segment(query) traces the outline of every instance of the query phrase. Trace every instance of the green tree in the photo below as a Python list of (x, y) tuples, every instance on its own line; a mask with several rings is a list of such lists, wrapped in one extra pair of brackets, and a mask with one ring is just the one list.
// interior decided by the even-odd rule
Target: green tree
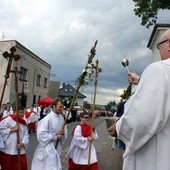
[(127, 99), (131, 94), (131, 85), (129, 85), (126, 90), (125, 89), (122, 95), (119, 96), (123, 99)]
[(116, 102), (114, 101), (112, 102), (111, 100), (109, 103), (108, 102), (106, 106), (105, 104), (105, 109), (107, 110), (111, 110), (113, 106), (114, 107), (116, 104)]
[(135, 15), (136, 15), (142, 19), (141, 24), (141, 25), (145, 26), (145, 24), (148, 29), (151, 25), (152, 25), (156, 23), (157, 19), (157, 15), (159, 10), (162, 9), (162, 10), (169, 9), (170, 9), (170, 1), (168, 0), (133, 0), (135, 3), (135, 10), (134, 8)]

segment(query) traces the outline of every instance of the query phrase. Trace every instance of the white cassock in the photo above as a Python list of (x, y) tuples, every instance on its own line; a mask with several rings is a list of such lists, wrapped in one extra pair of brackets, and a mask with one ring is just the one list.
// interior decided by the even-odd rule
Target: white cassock
[(56, 141), (57, 137), (56, 135), (61, 129), (64, 123), (64, 119), (62, 115), (54, 113), (52, 110), (49, 114), (40, 121), (38, 122), (37, 133), (37, 138), (39, 142), (39, 143), (35, 151), (32, 163), (32, 167), (31, 170), (37, 170), (37, 168), (43, 170), (62, 170), (61, 162), (60, 161), (60, 157), (61, 153), (62, 145), (65, 141), (67, 138), (67, 129), (65, 125), (65, 131), (63, 136), (60, 142), (58, 143), (57, 150), (55, 148)]
[(170, 170), (170, 59), (165, 60), (154, 63), (147, 67), (142, 75), (136, 91), (134, 95), (126, 102), (125, 107), (124, 114), (116, 124), (116, 129), (119, 139), (123, 141), (126, 145), (126, 149), (124, 155), (124, 159), (123, 170)]
[(30, 117), (29, 115), (28, 121), (29, 123), (33, 123), (37, 121), (38, 120), (35, 112), (31, 112)]
[(14, 113), (10, 110), (11, 111), (5, 110), (3, 114), (2, 118), (9, 116), (11, 114), (12, 114)]
[[(0, 148), (0, 152), (1, 151), (4, 153), (11, 155), (16, 155), (18, 154), (17, 145), (17, 137), (16, 133), (10, 133), (10, 128), (15, 126), (16, 125), (16, 121), (14, 121), (10, 116), (4, 119), (0, 122), (0, 133), (2, 137), (3, 142), (5, 147), (4, 148)], [(27, 126), (20, 123), (19, 124), (19, 134), (20, 140), (23, 144), (24, 142), (24, 148), (23, 146), (20, 150), (20, 154), (25, 154), (25, 149), (26, 149), (29, 142), (29, 137), (27, 129)]]
[[(72, 158), (73, 162), (77, 164), (86, 165), (88, 164), (89, 146), (89, 144), (90, 144), (87, 139), (87, 138), (82, 136), (81, 127), (79, 124), (75, 129), (70, 148), (66, 156), (70, 158)], [(97, 161), (96, 151), (94, 146), (92, 142), (91, 148), (90, 163), (91, 164), (96, 163)], [(96, 130), (95, 133), (93, 131), (92, 137), (94, 140), (98, 139), (98, 136)]]
[(4, 146), (3, 139), (2, 141), (2, 136), (0, 134), (0, 148), (3, 148)]
[(1, 124), (0, 129), (0, 148), (4, 148), (4, 144), (1, 132), (1, 129), (2, 131), (5, 127), (4, 128)]
[(33, 107), (33, 110), (36, 114), (36, 119), (37, 121), (40, 117), (40, 109), (41, 111), (40, 107)]

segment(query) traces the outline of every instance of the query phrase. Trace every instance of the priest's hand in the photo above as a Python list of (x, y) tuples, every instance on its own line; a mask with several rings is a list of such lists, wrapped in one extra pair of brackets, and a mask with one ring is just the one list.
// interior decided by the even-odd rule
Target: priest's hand
[(10, 133), (17, 132), (19, 129), (19, 125), (17, 123), (16, 125), (10, 128)]
[(107, 130), (111, 136), (116, 136), (117, 135), (116, 128), (116, 122), (118, 121), (114, 122), (112, 126), (110, 126)]
[(133, 85), (137, 85), (140, 79), (140, 75), (139, 77), (136, 73), (131, 73), (133, 72), (129, 73), (128, 74), (128, 79), (129, 83)]

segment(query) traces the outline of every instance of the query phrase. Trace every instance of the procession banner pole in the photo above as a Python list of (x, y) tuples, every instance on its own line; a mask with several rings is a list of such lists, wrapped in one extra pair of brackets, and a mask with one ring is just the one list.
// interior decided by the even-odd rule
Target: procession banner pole
[(8, 61), (6, 72), (5, 77), (4, 75), (5, 78), (3, 87), (0, 100), (0, 107), (2, 105), (3, 97), (4, 97), (5, 89), (7, 84), (7, 80), (8, 80), (12, 64), (13, 60), (13, 59), (17, 59), (15, 60), (19, 59), (19, 55), (14, 55), (15, 51), (16, 51), (15, 47), (13, 47), (9, 50), (12, 52), (8, 53), (7, 51), (3, 53), (4, 58), (7, 58), (5, 59), (9, 58)]
[(90, 52), (87, 63), (85, 69), (82, 73), (78, 78), (78, 84), (75, 91), (74, 96), (70, 105), (68, 113), (65, 119), (65, 121), (62, 128), (63, 130), (65, 126), (70, 113), (72, 108), (73, 108), (75, 100), (76, 100), (79, 90), (82, 85), (84, 85), (88, 84), (89, 78), (91, 77), (89, 77), (91, 73), (92, 72), (87, 72), (90, 71), (91, 71), (92, 64), (92, 60), (94, 57), (96, 53), (96, 48), (95, 50), (97, 43), (97, 39), (96, 41)]
[[(16, 85), (16, 80), (17, 82), (17, 83), (18, 84), (18, 77), (16, 79), (17, 72), (19, 72), (15, 70), (13, 71), (11, 69), (12, 64), (13, 62), (13, 58), (16, 62), (17, 61), (21, 58), (20, 57), (19, 55), (14, 55), (15, 51), (16, 53), (16, 49), (17, 48), (13, 47), (9, 50), (12, 52), (8, 53), (6, 50), (3, 54), (4, 58), (7, 58), (5, 59), (9, 58), (7, 66), (6, 73), (4, 77), (5, 77), (3, 88), (0, 100), (0, 106), (2, 105), (3, 97), (4, 97), (5, 89), (7, 84), (7, 80), (8, 80), (10, 76), (9, 77), (10, 72), (12, 72), (16, 73), (15, 74), (15, 87)], [(20, 150), (18, 153), (18, 164), (19, 170), (21, 169), (20, 164)], [(21, 141), (18, 139), (19, 137), (19, 132), (18, 130), (17, 135), (17, 141)], [(18, 110), (18, 103), (16, 102), (16, 110)], [(17, 115), (17, 125), (18, 123), (18, 113)], [(17, 85), (17, 90), (18, 92), (18, 87), (19, 86)], [(18, 101), (18, 97), (17, 99), (16, 101)], [(18, 93), (17, 94), (18, 96)]]
[[(62, 127), (63, 130), (65, 126), (69, 116), (76, 100), (79, 92), (79, 90), (81, 87), (82, 86), (88, 84), (88, 82), (92, 73), (92, 61), (96, 53), (96, 46), (98, 41), (97, 39), (93, 47), (91, 48), (90, 53), (88, 56), (88, 60), (85, 68), (82, 73), (78, 78), (76, 90), (75, 89), (74, 95), (69, 108), (68, 113), (65, 118), (64, 123)], [(56, 149), (58, 145), (58, 143), (60, 141), (57, 140), (55, 147)]]
[[(19, 117), (18, 102), (18, 70), (16, 66), (15, 69), (15, 87), (16, 95), (15, 99), (16, 105), (16, 109), (17, 121), (18, 126), (19, 124)], [(21, 169), (20, 158), (20, 149), (18, 149), (18, 164), (19, 170)], [(17, 144), (21, 143), (20, 142), (19, 130), (18, 132), (17, 130)]]
[[(94, 88), (93, 103), (92, 115), (91, 126), (91, 137), (93, 132), (94, 126), (94, 120), (95, 116), (94, 111), (95, 113), (96, 98), (97, 84), (97, 79), (100, 71), (101, 72), (102, 71), (101, 68), (98, 68), (99, 62), (100, 61), (96, 60), (96, 66), (93, 65), (94, 70), (95, 69), (94, 84)], [(92, 142), (89, 143), (89, 148), (88, 161), (88, 165), (90, 165), (91, 151)]]
[[(18, 73), (21, 73), (19, 72), (17, 67), (15, 67), (15, 70), (11, 70), (10, 72), (14, 73), (15, 77), (15, 94), (16, 92), (15, 99), (15, 109), (17, 121), (17, 125), (19, 125), (19, 116), (18, 101)], [(18, 169), (21, 170), (20, 154), (20, 149), (17, 148), (18, 152)], [(21, 143), (20, 142), (20, 139), (19, 130), (17, 132), (17, 144)], [(15, 58), (16, 62), (19, 58), (19, 57), (16, 59)]]

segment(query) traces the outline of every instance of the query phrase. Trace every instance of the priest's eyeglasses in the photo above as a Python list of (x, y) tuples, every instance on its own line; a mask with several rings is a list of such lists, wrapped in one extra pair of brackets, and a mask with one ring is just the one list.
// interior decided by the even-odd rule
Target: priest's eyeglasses
[(157, 44), (157, 49), (159, 50), (162, 44), (168, 41), (170, 41), (169, 39), (165, 39), (167, 40), (162, 41)]

